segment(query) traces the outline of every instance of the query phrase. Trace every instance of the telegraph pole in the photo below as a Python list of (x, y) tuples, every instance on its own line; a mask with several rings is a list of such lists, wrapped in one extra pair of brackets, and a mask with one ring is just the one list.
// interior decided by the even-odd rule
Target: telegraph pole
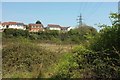
[(77, 21), (78, 25), (78, 26), (82, 26), (82, 19), (83, 21), (82, 16), (80, 13), (80, 17), (79, 15), (77, 19), (78, 23)]

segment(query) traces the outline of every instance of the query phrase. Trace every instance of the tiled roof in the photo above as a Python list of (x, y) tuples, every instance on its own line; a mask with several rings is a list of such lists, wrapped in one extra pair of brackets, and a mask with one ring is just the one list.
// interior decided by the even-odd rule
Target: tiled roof
[(8, 22), (9, 25), (16, 25), (18, 23), (16, 22)]
[(3, 22), (2, 25), (9, 25), (9, 23), (7, 22)]
[(24, 23), (14, 22), (3, 22), (2, 25), (24, 25)]
[(57, 28), (61, 28), (61, 26), (60, 25), (52, 24), (48, 24), (47, 28), (48, 27), (52, 27)]
[(44, 26), (41, 24), (29, 24), (29, 26)]

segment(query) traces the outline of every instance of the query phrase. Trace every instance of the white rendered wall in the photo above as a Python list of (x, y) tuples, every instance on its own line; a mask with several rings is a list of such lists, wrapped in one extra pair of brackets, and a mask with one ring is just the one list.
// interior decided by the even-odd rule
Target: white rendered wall
[(25, 27), (20, 25), (21, 26), (15, 25), (9, 25), (8, 29), (9, 28), (18, 29), (26, 30), (26, 28)]
[(61, 30), (61, 28), (54, 28), (50, 27), (49, 30)]

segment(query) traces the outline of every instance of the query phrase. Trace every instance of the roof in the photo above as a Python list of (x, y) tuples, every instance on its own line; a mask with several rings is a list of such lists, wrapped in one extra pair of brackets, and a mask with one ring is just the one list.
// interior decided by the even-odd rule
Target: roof
[(2, 25), (24, 25), (24, 23), (14, 22), (3, 22)]
[(66, 30), (70, 27), (61, 27), (61, 30)]
[(2, 25), (9, 25), (9, 23), (7, 22), (3, 22)]
[(57, 28), (61, 28), (61, 26), (60, 25), (52, 24), (48, 24), (47, 28), (48, 27)]
[(16, 22), (8, 22), (9, 25), (16, 25), (18, 23)]
[(22, 23), (17, 23), (17, 25), (25, 25)]
[(41, 24), (28, 24), (31, 26), (44, 26)]

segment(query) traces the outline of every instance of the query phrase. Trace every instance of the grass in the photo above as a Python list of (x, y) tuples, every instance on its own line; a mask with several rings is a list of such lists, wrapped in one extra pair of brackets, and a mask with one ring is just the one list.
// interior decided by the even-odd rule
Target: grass
[(20, 37), (18, 38), (3, 38), (3, 51), (2, 55), (3, 59), (3, 66), (2, 64), (3, 70), (3, 78), (30, 78), (45, 77), (47, 78), (51, 76), (47, 74), (53, 74), (52, 71), (48, 72), (59, 60), (60, 58), (61, 60), (62, 55), (66, 54), (66, 53), (71, 51), (72, 47), (76, 46), (74, 45), (68, 45), (54, 44), (46, 43), (34, 42), (25, 38)]

